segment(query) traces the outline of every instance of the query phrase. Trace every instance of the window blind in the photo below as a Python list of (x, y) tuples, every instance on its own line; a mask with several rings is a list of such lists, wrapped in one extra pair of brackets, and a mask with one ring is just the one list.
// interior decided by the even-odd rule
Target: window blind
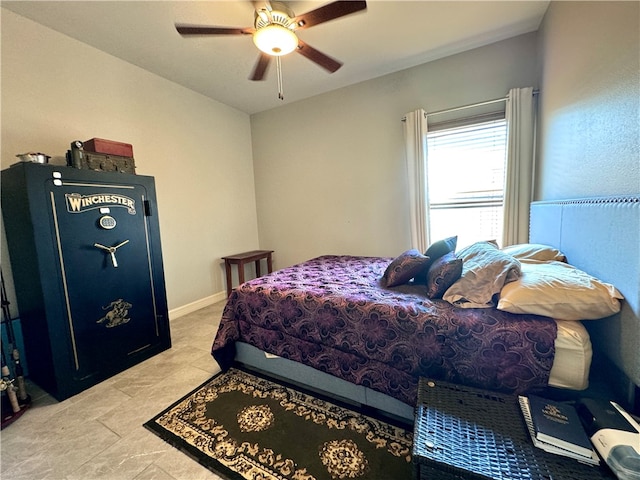
[(502, 211), (504, 187), (506, 148), (506, 122), (505, 117), (473, 124), (428, 132), (427, 137), (428, 154), (427, 159), (431, 238), (435, 240), (452, 235), (458, 235), (459, 245), (465, 245), (481, 240), (500, 239), (502, 235)]

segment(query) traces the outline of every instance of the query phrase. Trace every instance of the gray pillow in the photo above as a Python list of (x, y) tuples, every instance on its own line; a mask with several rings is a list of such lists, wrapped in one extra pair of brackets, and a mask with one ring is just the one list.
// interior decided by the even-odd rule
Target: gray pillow
[(518, 279), (521, 275), (521, 264), (517, 259), (499, 250), (495, 243), (489, 242), (478, 242), (461, 250), (457, 255), (463, 262), (462, 276), (444, 293), (443, 299), (459, 307), (466, 308), (486, 308), (495, 306), (497, 302), (494, 296), (499, 293), (505, 284)]

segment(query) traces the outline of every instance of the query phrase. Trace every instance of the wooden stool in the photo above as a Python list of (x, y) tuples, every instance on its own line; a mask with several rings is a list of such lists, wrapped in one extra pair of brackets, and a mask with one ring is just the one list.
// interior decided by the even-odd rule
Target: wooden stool
[(231, 265), (233, 264), (237, 265), (239, 285), (240, 284), (244, 283), (244, 267), (246, 263), (255, 262), (256, 274), (257, 278), (261, 276), (260, 261), (266, 258), (268, 273), (272, 273), (272, 250), (255, 250), (225, 257), (221, 257), (225, 262), (227, 289), (227, 296), (230, 296), (232, 290)]

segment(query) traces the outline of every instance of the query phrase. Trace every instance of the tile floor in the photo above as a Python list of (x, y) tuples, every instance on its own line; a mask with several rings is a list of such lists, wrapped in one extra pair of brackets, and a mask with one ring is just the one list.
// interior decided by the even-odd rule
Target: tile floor
[(215, 480), (220, 478), (143, 427), (145, 422), (218, 372), (219, 368), (209, 353), (225, 302), (224, 301), (171, 321), (172, 348), (97, 385), (62, 402), (57, 401), (29, 382), (28, 392), (32, 398), (32, 405), (20, 418), (0, 432), (0, 477), (5, 480)]

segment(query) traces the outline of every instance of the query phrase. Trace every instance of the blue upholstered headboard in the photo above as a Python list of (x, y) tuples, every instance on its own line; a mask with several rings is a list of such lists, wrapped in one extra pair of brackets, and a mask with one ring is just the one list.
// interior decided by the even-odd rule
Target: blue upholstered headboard
[(532, 202), (530, 214), (530, 242), (555, 246), (565, 253), (570, 264), (602, 280), (614, 284), (625, 297), (620, 313), (605, 320), (584, 322), (590, 332), (596, 353), (601, 352), (621, 370), (637, 388), (640, 384), (640, 194), (565, 200)]

